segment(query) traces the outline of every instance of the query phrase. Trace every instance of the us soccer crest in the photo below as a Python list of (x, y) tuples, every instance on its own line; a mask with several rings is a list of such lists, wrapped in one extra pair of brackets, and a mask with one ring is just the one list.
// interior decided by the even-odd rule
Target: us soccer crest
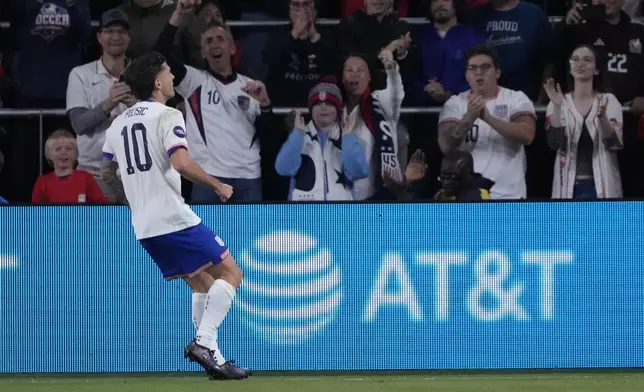
[(247, 111), (250, 105), (250, 98), (247, 96), (241, 95), (237, 97), (237, 101), (239, 106), (243, 111)]
[(503, 118), (507, 117), (508, 111), (508, 106), (504, 104), (502, 105), (496, 105), (494, 110), (495, 114), (495, 116), (502, 118)]
[(642, 46), (641, 42), (638, 37), (637, 39), (631, 39), (629, 42), (629, 49), (631, 53), (638, 54), (642, 54)]

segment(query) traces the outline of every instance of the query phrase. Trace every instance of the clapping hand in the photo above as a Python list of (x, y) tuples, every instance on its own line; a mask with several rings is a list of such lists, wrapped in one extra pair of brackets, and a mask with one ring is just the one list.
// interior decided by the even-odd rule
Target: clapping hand
[(603, 118), (606, 112), (606, 110), (608, 102), (608, 98), (602, 95), (599, 95), (597, 99), (598, 99), (598, 101), (597, 118)]
[(408, 51), (411, 44), (412, 40), (410, 32), (409, 32), (404, 35), (401, 35), (399, 39), (392, 41), (385, 49), (397, 54), (399, 58), (403, 57)]
[(543, 86), (546, 93), (548, 97), (554, 106), (561, 107), (563, 103), (564, 97), (559, 83), (555, 83), (554, 79), (549, 78)]
[(469, 122), (474, 122), (476, 119), (481, 117), (484, 113), (485, 104), (485, 100), (482, 96), (474, 94), (470, 94), (468, 101), (467, 111), (465, 117)]
[(420, 150), (416, 150), (412, 156), (406, 168), (405, 173), (405, 177), (407, 182), (411, 182), (420, 180), (424, 178), (427, 172), (428, 166), (426, 163), (426, 157), (425, 153)]

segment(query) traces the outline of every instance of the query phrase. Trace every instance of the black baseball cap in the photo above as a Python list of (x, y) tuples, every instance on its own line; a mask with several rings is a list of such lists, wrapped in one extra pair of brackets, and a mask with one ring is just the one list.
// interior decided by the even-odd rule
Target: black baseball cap
[(109, 26), (114, 24), (118, 24), (122, 25), (129, 30), (130, 26), (129, 23), (129, 19), (126, 13), (119, 9), (112, 9), (103, 13), (101, 19), (101, 29)]

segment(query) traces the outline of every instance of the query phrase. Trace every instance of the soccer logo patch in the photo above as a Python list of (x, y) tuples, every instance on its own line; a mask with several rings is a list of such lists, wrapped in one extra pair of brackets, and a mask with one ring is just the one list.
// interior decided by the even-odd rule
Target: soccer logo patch
[(501, 118), (505, 118), (508, 114), (508, 106), (504, 104), (500, 105), (496, 105), (494, 110), (495, 114), (495, 116)]
[(248, 109), (250, 105), (250, 99), (249, 97), (244, 95), (241, 95), (237, 97), (237, 102), (240, 108), (244, 111), (248, 110)]
[(173, 132), (177, 137), (181, 138), (185, 138), (186, 136), (186, 132), (184, 128), (180, 126), (176, 126), (173, 130)]

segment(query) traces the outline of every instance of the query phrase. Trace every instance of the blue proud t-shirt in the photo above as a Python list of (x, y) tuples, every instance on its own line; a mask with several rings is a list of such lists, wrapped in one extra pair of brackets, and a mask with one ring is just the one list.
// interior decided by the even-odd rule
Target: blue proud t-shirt
[(551, 28), (548, 18), (541, 8), (533, 4), (521, 2), (511, 10), (503, 11), (496, 11), (490, 3), (479, 8), (476, 14), (475, 27), (486, 38), (486, 42), (498, 51), (501, 62), (501, 72), (500, 85), (507, 88), (524, 92), (532, 101), (537, 99), (541, 85), (541, 79), (545, 65), (550, 62)]

